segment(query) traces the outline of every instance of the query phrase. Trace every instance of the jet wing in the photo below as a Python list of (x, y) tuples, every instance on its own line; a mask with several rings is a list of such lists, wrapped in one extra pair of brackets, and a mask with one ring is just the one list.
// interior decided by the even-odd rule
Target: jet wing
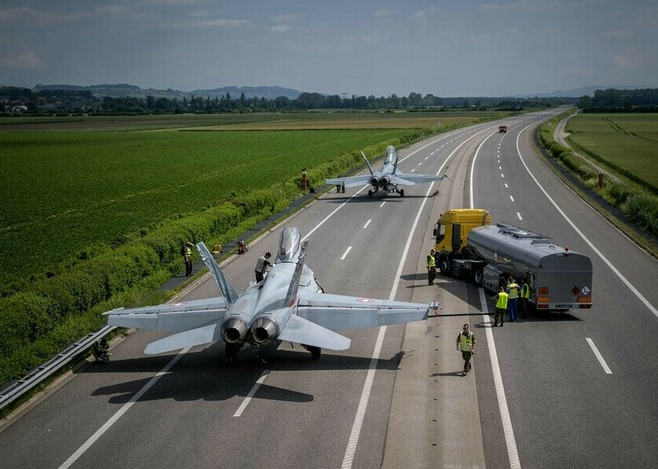
[(444, 175), (439, 176), (435, 175), (430, 175), (414, 174), (402, 173), (396, 172), (394, 176), (397, 179), (403, 180), (403, 182), (393, 180), (391, 181), (399, 185), (412, 185), (415, 183), (425, 183), (435, 181), (440, 181), (446, 176)]
[(345, 296), (320, 293), (306, 294), (298, 300), (297, 315), (320, 326), (333, 331), (338, 331), (350, 329), (375, 327), (380, 326), (398, 324), (426, 319), (431, 306), (427, 304)]
[(221, 321), (227, 309), (226, 300), (222, 297), (215, 297), (206, 299), (128, 309), (120, 308), (104, 313), (108, 318), (108, 325), (160, 331), (177, 332), (193, 329), (214, 321)]
[(327, 179), (325, 181), (326, 184), (335, 185), (339, 185), (347, 187), (352, 187), (361, 185), (370, 184), (371, 175), (361, 175), (359, 176), (355, 176), (339, 178)]

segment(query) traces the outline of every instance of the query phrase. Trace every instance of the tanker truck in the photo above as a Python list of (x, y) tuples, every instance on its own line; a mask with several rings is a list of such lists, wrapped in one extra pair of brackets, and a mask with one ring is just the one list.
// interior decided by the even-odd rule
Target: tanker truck
[(493, 292), (497, 292), (500, 285), (506, 285), (507, 277), (512, 276), (518, 281), (524, 277), (530, 287), (530, 303), (539, 310), (558, 311), (592, 308), (592, 263), (588, 257), (555, 244), (547, 237), (513, 225), (502, 223), (491, 225), (489, 212), (483, 209), (453, 209), (440, 215), (434, 229), (437, 266), (442, 275), (468, 279)]

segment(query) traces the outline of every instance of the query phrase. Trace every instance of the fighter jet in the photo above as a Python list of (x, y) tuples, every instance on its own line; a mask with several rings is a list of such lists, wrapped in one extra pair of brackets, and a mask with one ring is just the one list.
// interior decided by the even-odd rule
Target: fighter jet
[(424, 183), (442, 180), (445, 176), (441, 176), (401, 173), (397, 171), (398, 159), (398, 154), (393, 145), (386, 147), (384, 163), (381, 171), (373, 171), (373, 170), (365, 154), (361, 152), (371, 175), (363, 175), (348, 177), (326, 179), (324, 183), (329, 184), (336, 185), (338, 190), (344, 193), (346, 187), (350, 187), (362, 185), (368, 183), (372, 185), (374, 190), (370, 189), (368, 193), (369, 197), (381, 189), (387, 192), (398, 192), (404, 198), (404, 189), (398, 189), (398, 186), (410, 186), (419, 183)]
[(313, 359), (320, 359), (321, 349), (344, 350), (350, 348), (350, 339), (334, 331), (397, 324), (426, 319), (430, 310), (439, 307), (436, 302), (425, 304), (327, 294), (315, 278), (312, 270), (304, 263), (307, 241), (302, 243), (299, 229), (292, 227), (283, 229), (275, 262), (262, 282), (252, 284), (242, 295), (237, 293), (211, 255), (204, 243), (197, 244), (197, 248), (223, 296), (186, 302), (128, 309), (119, 308), (105, 313), (109, 325), (171, 332), (175, 333), (149, 344), (144, 350), (144, 354), (157, 354), (194, 346), (214, 343), (223, 340), (226, 344), (226, 360), (231, 363), (245, 344), (258, 348), (286, 341), (298, 343), (310, 352)]

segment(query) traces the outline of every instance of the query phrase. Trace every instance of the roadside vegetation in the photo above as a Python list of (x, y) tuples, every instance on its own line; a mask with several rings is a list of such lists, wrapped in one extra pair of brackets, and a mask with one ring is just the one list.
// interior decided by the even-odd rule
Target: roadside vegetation
[[(301, 197), (300, 174), (305, 168), (310, 187), (321, 187), (325, 178), (344, 174), (362, 165), (360, 149), (371, 155), (381, 155), (386, 145), (404, 146), (416, 140), (469, 123), (504, 117), (500, 112), (470, 113), (468, 118), (461, 114), (432, 116), (431, 126), (409, 127), (408, 115), (400, 115), (397, 129), (388, 115), (385, 127), (379, 118), (365, 123), (366, 116), (337, 119), (329, 113), (324, 115), (334, 123), (309, 123), (301, 118), (296, 127), (290, 119), (274, 124), (270, 118), (228, 123), (192, 120), (161, 131), (162, 116), (154, 116), (154, 129), (146, 119), (118, 118), (98, 124), (93, 117), (90, 131), (81, 120), (74, 121), (75, 128), (63, 127), (72, 123), (66, 117), (60, 122), (22, 122), (28, 129), (0, 132), (3, 196), (6, 208), (0, 216), (0, 240), (6, 248), (0, 254), (4, 270), (0, 275), (0, 384), (18, 378), (76, 340), (106, 323), (101, 313), (118, 306), (134, 306), (148, 303), (157, 289), (181, 270), (179, 247), (186, 240), (225, 244)], [(229, 126), (247, 127), (251, 130), (225, 129)]]
[[(617, 177), (613, 179), (606, 174), (602, 174), (603, 184), (599, 189), (599, 171), (588, 161), (575, 155), (572, 150), (557, 143), (554, 138), (554, 131), (560, 121), (572, 114), (573, 109), (557, 116), (540, 127), (538, 134), (541, 144), (549, 151), (550, 155), (571, 171), (588, 188), (625, 214), (627, 218), (641, 229), (654, 236), (658, 236), (658, 115), (649, 113), (579, 114), (569, 119), (566, 129), (570, 134), (567, 140), (574, 150), (593, 161)], [(624, 230), (658, 258), (658, 245), (633, 230)]]

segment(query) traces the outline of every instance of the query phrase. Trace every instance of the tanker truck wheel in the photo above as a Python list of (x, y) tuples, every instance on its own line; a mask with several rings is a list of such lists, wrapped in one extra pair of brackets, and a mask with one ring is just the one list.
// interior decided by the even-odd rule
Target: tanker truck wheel
[(447, 276), (449, 275), (449, 265), (448, 260), (445, 256), (441, 256), (439, 259), (438, 267), (442, 275)]
[(478, 270), (475, 270), (473, 274), (473, 280), (476, 285), (480, 286), (482, 285), (483, 275), (482, 270)]

